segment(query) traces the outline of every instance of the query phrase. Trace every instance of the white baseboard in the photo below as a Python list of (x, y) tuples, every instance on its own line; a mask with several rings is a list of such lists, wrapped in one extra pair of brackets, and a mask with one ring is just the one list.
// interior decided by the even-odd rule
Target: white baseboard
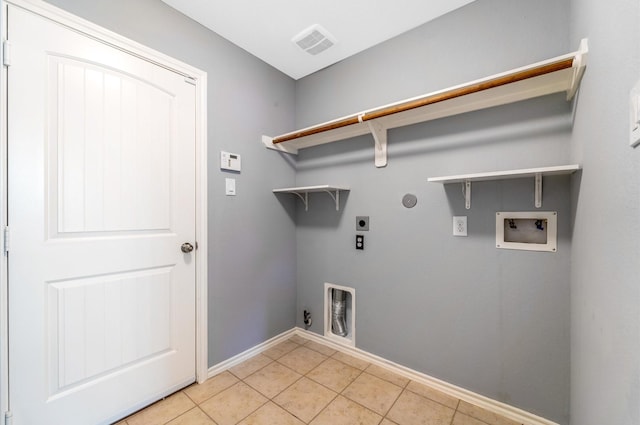
[(292, 328), (292, 329), (284, 332), (264, 342), (253, 347), (211, 367), (208, 370), (208, 379), (264, 351), (284, 341), (297, 333), (297, 328)]
[(518, 408), (492, 399), (395, 363), (355, 347), (337, 343), (329, 338), (298, 328), (293, 328), (231, 358), (214, 366), (209, 369), (209, 377), (214, 376), (262, 352), (295, 335), (311, 340), (384, 368), (390, 371), (459, 399), (517, 422), (526, 425), (560, 425), (554, 422)]

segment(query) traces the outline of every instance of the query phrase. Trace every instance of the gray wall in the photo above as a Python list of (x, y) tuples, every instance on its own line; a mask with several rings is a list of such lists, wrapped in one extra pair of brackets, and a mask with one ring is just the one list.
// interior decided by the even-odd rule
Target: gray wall
[[(209, 365), (213, 365), (293, 327), (296, 298), (295, 273), (295, 224), (292, 218), (293, 200), (278, 200), (270, 191), (275, 187), (290, 186), (294, 180), (294, 169), (278, 155), (267, 151), (260, 143), (261, 134), (278, 134), (293, 129), (295, 81), (164, 4), (159, 0), (50, 0), (55, 5), (150, 47), (204, 70), (208, 73), (209, 227)], [(239, 175), (224, 173), (219, 168), (219, 150), (228, 150), (242, 155), (243, 170)], [(237, 178), (237, 196), (227, 198), (224, 194), (224, 177)]]
[(635, 425), (640, 424), (640, 286), (638, 277), (640, 269), (640, 150), (628, 146), (629, 116), (629, 91), (640, 77), (640, 2), (633, 0), (571, 0), (571, 38), (573, 45), (582, 37), (589, 37), (590, 48), (589, 61), (577, 105), (573, 136), (575, 160), (584, 164), (582, 180), (573, 182), (573, 201), (576, 213), (572, 257), (571, 322), (571, 423), (577, 425), (598, 425), (602, 424)]
[[(569, 177), (545, 178), (543, 210), (559, 211), (559, 248), (556, 254), (495, 249), (495, 211), (533, 211), (533, 180), (514, 180), (473, 184), (472, 209), (465, 211), (460, 186), (427, 183), (427, 177), (475, 172), (567, 164), (571, 158), (571, 106), (561, 94), (393, 130), (389, 134), (389, 165), (381, 170), (374, 167), (372, 140), (367, 136), (302, 151), (298, 160), (297, 184), (343, 184), (352, 188), (338, 213), (327, 195), (312, 195), (309, 212), (299, 207), (297, 217), (298, 326), (302, 326), (302, 309), (310, 308), (315, 318), (311, 331), (322, 333), (323, 284), (328, 282), (356, 288), (356, 343), (359, 348), (460, 386), (525, 409), (566, 425), (569, 421), (570, 343), (570, 273), (572, 216)], [(578, 43), (569, 44), (569, 1), (480, 0), (439, 19), (297, 82), (296, 95), (297, 127), (304, 126), (388, 102), (480, 78), (575, 50)], [(355, 215), (370, 215), (372, 229), (365, 233), (365, 251), (354, 250)], [(452, 236), (452, 215), (468, 215), (469, 237), (463, 238)], [(409, 210), (400, 205), (404, 193), (417, 194), (418, 206)]]

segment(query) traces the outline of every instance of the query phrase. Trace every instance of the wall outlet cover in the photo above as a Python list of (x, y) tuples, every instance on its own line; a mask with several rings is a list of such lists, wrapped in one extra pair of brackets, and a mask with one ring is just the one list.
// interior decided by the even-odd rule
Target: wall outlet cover
[(465, 216), (454, 216), (453, 219), (453, 235), (456, 236), (467, 236), (467, 217)]

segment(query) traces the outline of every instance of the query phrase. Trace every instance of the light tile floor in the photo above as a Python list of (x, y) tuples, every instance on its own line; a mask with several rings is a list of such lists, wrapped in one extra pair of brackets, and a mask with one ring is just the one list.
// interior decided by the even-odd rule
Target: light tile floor
[(393, 373), (385, 369), (350, 356), (313, 341), (295, 336), (210, 379), (200, 385), (194, 384), (120, 421), (117, 425), (315, 425), (518, 425), (515, 422)]

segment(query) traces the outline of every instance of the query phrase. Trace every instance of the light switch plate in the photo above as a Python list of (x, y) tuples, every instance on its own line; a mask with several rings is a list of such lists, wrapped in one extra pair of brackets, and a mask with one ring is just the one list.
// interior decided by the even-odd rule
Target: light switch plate
[(234, 171), (239, 172), (241, 171), (241, 155), (228, 152), (221, 151), (220, 164), (220, 168), (224, 170)]
[(232, 178), (226, 178), (225, 181), (225, 194), (228, 196), (235, 196), (236, 194), (236, 180)]

